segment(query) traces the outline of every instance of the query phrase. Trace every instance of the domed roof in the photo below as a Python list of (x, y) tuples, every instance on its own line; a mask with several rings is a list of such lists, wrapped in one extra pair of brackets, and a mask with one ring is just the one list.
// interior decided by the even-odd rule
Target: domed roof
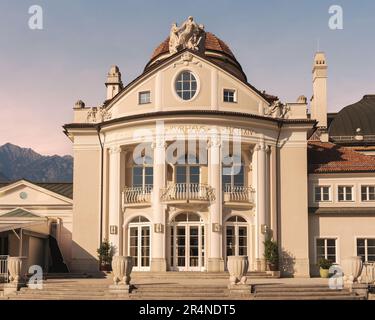
[[(210, 60), (221, 66), (221, 67), (230, 72), (242, 80), (247, 82), (246, 77), (243, 71), (241, 66), (236, 59), (233, 53), (227, 44), (212, 33), (206, 31), (205, 36), (205, 46), (204, 55)], [(150, 60), (146, 65), (145, 70), (167, 58), (172, 55), (169, 50), (169, 42), (170, 38), (168, 37), (159, 45), (154, 50)]]
[(334, 140), (338, 139), (334, 137), (343, 136), (350, 136), (361, 135), (365, 136), (370, 135), (375, 135), (375, 95), (365, 95), (361, 100), (355, 103), (344, 108), (336, 115), (331, 124), (329, 128), (329, 136)]

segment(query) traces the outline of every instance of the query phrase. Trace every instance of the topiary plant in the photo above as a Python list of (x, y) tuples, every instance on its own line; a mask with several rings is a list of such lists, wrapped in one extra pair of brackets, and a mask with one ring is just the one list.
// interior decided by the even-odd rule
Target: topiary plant
[(98, 256), (100, 262), (100, 266), (106, 268), (104, 267), (108, 267), (111, 265), (113, 253), (112, 246), (109, 242), (108, 240), (104, 239), (100, 246), (97, 250)]
[(324, 258), (320, 258), (322, 259), (319, 259), (318, 264), (319, 267), (326, 270), (331, 268), (329, 267), (331, 267), (333, 263), (329, 260)]
[(267, 239), (264, 243), (264, 248), (265, 252), (264, 253), (264, 257), (268, 264), (271, 271), (277, 270), (279, 262), (278, 246), (276, 241), (274, 241), (271, 239)]

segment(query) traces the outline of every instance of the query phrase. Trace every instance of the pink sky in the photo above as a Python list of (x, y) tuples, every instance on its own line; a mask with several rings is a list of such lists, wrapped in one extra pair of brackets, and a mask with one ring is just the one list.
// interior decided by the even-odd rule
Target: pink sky
[(0, 20), (0, 86), (1, 110), (0, 145), (9, 142), (25, 147), (29, 147), (40, 153), (49, 155), (56, 154), (72, 154), (72, 143), (63, 133), (62, 125), (72, 121), (73, 113), (72, 108), (76, 100), (81, 99), (89, 106), (101, 104), (105, 98), (105, 80), (107, 71), (112, 64), (118, 64), (123, 75), (123, 80), (126, 84), (140, 74), (156, 46), (168, 36), (171, 22), (181, 22), (189, 15), (193, 15), (199, 23), (205, 24), (206, 30), (214, 33), (229, 45), (246, 73), (250, 83), (259, 89), (279, 96), (283, 102), (294, 102), (301, 93), (311, 98), (311, 71), (312, 61), (318, 37), (320, 41), (320, 48), (326, 52), (329, 69), (328, 93), (329, 97), (329, 111), (336, 111), (361, 99), (364, 94), (373, 94), (375, 90), (375, 45), (373, 40), (375, 1), (362, 1), (360, 6), (352, 1), (340, 1), (344, 9), (344, 31), (331, 31), (327, 26), (329, 4), (325, 1), (318, 2), (289, 0), (286, 7), (283, 2), (274, 0), (253, 2), (237, 0), (234, 7), (232, 1), (218, 0), (215, 7), (195, 0), (179, 5), (171, 0), (152, 2), (144, 0), (134, 1), (113, 1), (105, 2), (76, 0), (41, 2), (44, 10), (44, 30), (32, 31), (27, 27), (29, 1), (3, 0), (0, 5), (1, 12), (7, 12)]

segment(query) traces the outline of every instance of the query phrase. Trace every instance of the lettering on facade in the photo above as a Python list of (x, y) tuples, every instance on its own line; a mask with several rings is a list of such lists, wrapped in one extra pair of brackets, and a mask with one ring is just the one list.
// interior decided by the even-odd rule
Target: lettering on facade
[(184, 135), (189, 135), (193, 134), (198, 135), (210, 135), (211, 133), (219, 133), (223, 135), (231, 135), (252, 136), (256, 133), (251, 129), (246, 128), (224, 127), (219, 127), (217, 131), (213, 132), (215, 131), (213, 129), (203, 125), (170, 125), (172, 126), (166, 127), (165, 131), (167, 134)]

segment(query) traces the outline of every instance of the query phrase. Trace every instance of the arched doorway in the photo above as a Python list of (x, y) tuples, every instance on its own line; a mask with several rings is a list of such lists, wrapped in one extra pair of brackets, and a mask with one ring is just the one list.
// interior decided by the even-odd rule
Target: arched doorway
[(133, 271), (150, 271), (150, 262), (151, 240), (151, 234), (150, 236), (151, 226), (150, 221), (146, 218), (142, 216), (137, 216), (131, 220), (128, 226), (128, 255), (133, 258)]
[(203, 220), (197, 213), (187, 213), (179, 213), (172, 221), (170, 225), (170, 268), (174, 271), (205, 271), (205, 233)]
[(248, 228), (248, 223), (243, 217), (235, 215), (237, 216), (233, 216), (226, 220), (225, 225), (225, 262), (228, 256), (237, 255), (249, 255), (248, 248), (249, 235)]

